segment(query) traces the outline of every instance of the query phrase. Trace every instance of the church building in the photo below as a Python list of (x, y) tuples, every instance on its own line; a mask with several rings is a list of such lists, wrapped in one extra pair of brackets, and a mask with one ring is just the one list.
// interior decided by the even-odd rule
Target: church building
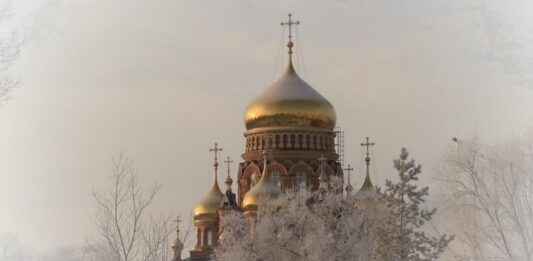
[[(244, 133), (245, 147), (235, 176), (236, 192), (232, 190), (233, 180), (230, 176), (230, 165), (232, 161), (228, 158), (223, 162), (227, 164), (227, 176), (225, 180), (225, 192), (219, 186), (219, 171), (218, 152), (222, 150), (216, 142), (211, 150), (215, 155), (213, 167), (213, 181), (205, 197), (198, 202), (193, 211), (193, 215), (197, 238), (188, 260), (209, 260), (214, 251), (220, 244), (223, 228), (221, 222), (226, 211), (241, 211), (246, 217), (254, 217), (257, 213), (261, 197), (276, 195), (287, 189), (305, 189), (314, 191), (333, 176), (344, 178), (343, 167), (339, 159), (339, 153), (336, 149), (336, 113), (332, 104), (298, 75), (293, 65), (293, 49), (292, 28), (300, 23), (292, 20), (290, 13), (288, 21), (280, 24), (289, 28), (288, 43), (288, 64), (280, 78), (267, 88), (248, 104), (244, 113), (244, 124), (246, 129)], [(171, 246), (175, 253), (174, 261), (182, 260), (180, 255), (183, 245), (178, 240)], [(368, 173), (362, 190), (366, 191), (373, 188)], [(346, 192), (351, 193), (352, 187), (347, 181)], [(367, 153), (368, 165), (370, 160)], [(367, 141), (367, 147), (371, 144)]]

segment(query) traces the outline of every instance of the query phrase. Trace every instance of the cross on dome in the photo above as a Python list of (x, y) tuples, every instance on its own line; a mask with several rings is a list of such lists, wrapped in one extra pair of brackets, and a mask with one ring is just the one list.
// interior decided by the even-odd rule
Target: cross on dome
[(214, 164), (213, 164), (215, 172), (215, 178), (217, 177), (218, 163), (218, 152), (222, 151), (224, 149), (218, 147), (218, 143), (216, 141), (214, 144), (214, 148), (209, 149), (210, 152), (214, 152), (214, 156), (215, 156), (214, 160)]
[(293, 54), (292, 48), (294, 45), (294, 43), (292, 41), (292, 27), (293, 25), (296, 26), (300, 24), (300, 22), (298, 21), (293, 21), (292, 19), (292, 15), (290, 12), (288, 15), (288, 21), (286, 22), (281, 22), (280, 26), (287, 26), (289, 29), (289, 37), (288, 35), (289, 40), (287, 46), (289, 49), (288, 53), (290, 57), (291, 59), (292, 57), (292, 52)]

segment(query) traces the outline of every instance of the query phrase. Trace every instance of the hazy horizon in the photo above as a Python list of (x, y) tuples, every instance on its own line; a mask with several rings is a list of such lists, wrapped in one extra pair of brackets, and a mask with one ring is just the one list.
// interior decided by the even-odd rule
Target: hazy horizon
[(285, 47), (281, 47), (282, 58), (277, 56), (283, 31), (279, 24), (291, 12), (300, 23), (296, 46), (297, 70), (301, 77), (331, 102), (336, 109), (339, 126), (345, 131), (346, 162), (356, 169), (356, 189), (361, 184), (362, 150), (359, 145), (367, 135), (375, 141), (373, 177), (377, 186), (394, 177), (392, 162), (404, 145), (423, 168), (423, 184), (432, 184), (433, 169), (453, 137), (467, 138), (476, 135), (488, 143), (496, 143), (527, 131), (533, 125), (533, 70), (532, 3), (525, 0), (413, 1), (271, 1), (258, 3), (250, 1), (99, 1), (26, 0), (14, 2), (15, 18), (27, 41), (14, 72), (21, 82), (11, 100), (0, 109), (0, 204), (4, 207), (0, 214), (0, 230), (15, 234), (24, 246), (37, 251), (82, 244), (93, 227), (89, 216), (95, 211), (91, 190), (107, 187), (112, 159), (122, 152), (132, 160), (144, 184), (159, 182), (164, 186), (153, 208), (154, 213), (188, 214), (210, 185), (213, 155), (208, 152), (215, 141), (223, 147), (222, 157), (230, 156), (235, 162), (232, 167), (234, 179), (244, 146), (244, 107), (279, 76), (286, 59)]

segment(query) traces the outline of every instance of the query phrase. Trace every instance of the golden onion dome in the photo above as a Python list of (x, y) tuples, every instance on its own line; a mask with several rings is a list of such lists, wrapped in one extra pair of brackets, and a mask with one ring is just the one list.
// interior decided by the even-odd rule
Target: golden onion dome
[(204, 198), (196, 204), (193, 213), (193, 217), (195, 221), (216, 221), (217, 211), (220, 207), (221, 202), (223, 197), (223, 194), (220, 189), (218, 185), (217, 179), (215, 174), (215, 178), (213, 186)]
[(336, 123), (336, 114), (332, 104), (296, 74), (290, 58), (287, 69), (282, 76), (247, 106), (244, 119), (247, 130), (263, 127), (279, 127), (320, 128), (333, 130)]
[(260, 204), (266, 200), (277, 198), (282, 192), (280, 188), (272, 178), (267, 164), (266, 155), (264, 157), (264, 166), (262, 175), (260, 181), (252, 188), (247, 192), (244, 198), (242, 203), (244, 215), (248, 217), (253, 217), (257, 215), (258, 208)]

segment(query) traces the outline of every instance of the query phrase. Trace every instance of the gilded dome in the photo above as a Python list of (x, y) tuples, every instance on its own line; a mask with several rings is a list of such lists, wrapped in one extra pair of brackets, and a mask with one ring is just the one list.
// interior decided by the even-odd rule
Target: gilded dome
[(217, 178), (215, 177), (214, 183), (212, 187), (206, 196), (202, 200), (198, 202), (194, 209), (193, 213), (193, 217), (195, 221), (216, 221), (217, 211), (220, 207), (221, 202), (223, 197), (223, 194), (220, 189), (218, 185)]
[(293, 67), (291, 60), (289, 60), (289, 64), (282, 77), (275, 82), (254, 100), (249, 104), (245, 111), (244, 119), (247, 130), (263, 127), (301, 127), (321, 128), (330, 130), (334, 129), (336, 121), (336, 114), (332, 104), (302, 79), (298, 76)]
[(262, 201), (278, 197), (282, 192), (280, 188), (272, 178), (268, 169), (266, 157), (264, 157), (264, 166), (262, 175), (260, 181), (252, 188), (247, 192), (244, 198), (242, 203), (244, 215), (252, 217), (257, 215), (258, 206)]

